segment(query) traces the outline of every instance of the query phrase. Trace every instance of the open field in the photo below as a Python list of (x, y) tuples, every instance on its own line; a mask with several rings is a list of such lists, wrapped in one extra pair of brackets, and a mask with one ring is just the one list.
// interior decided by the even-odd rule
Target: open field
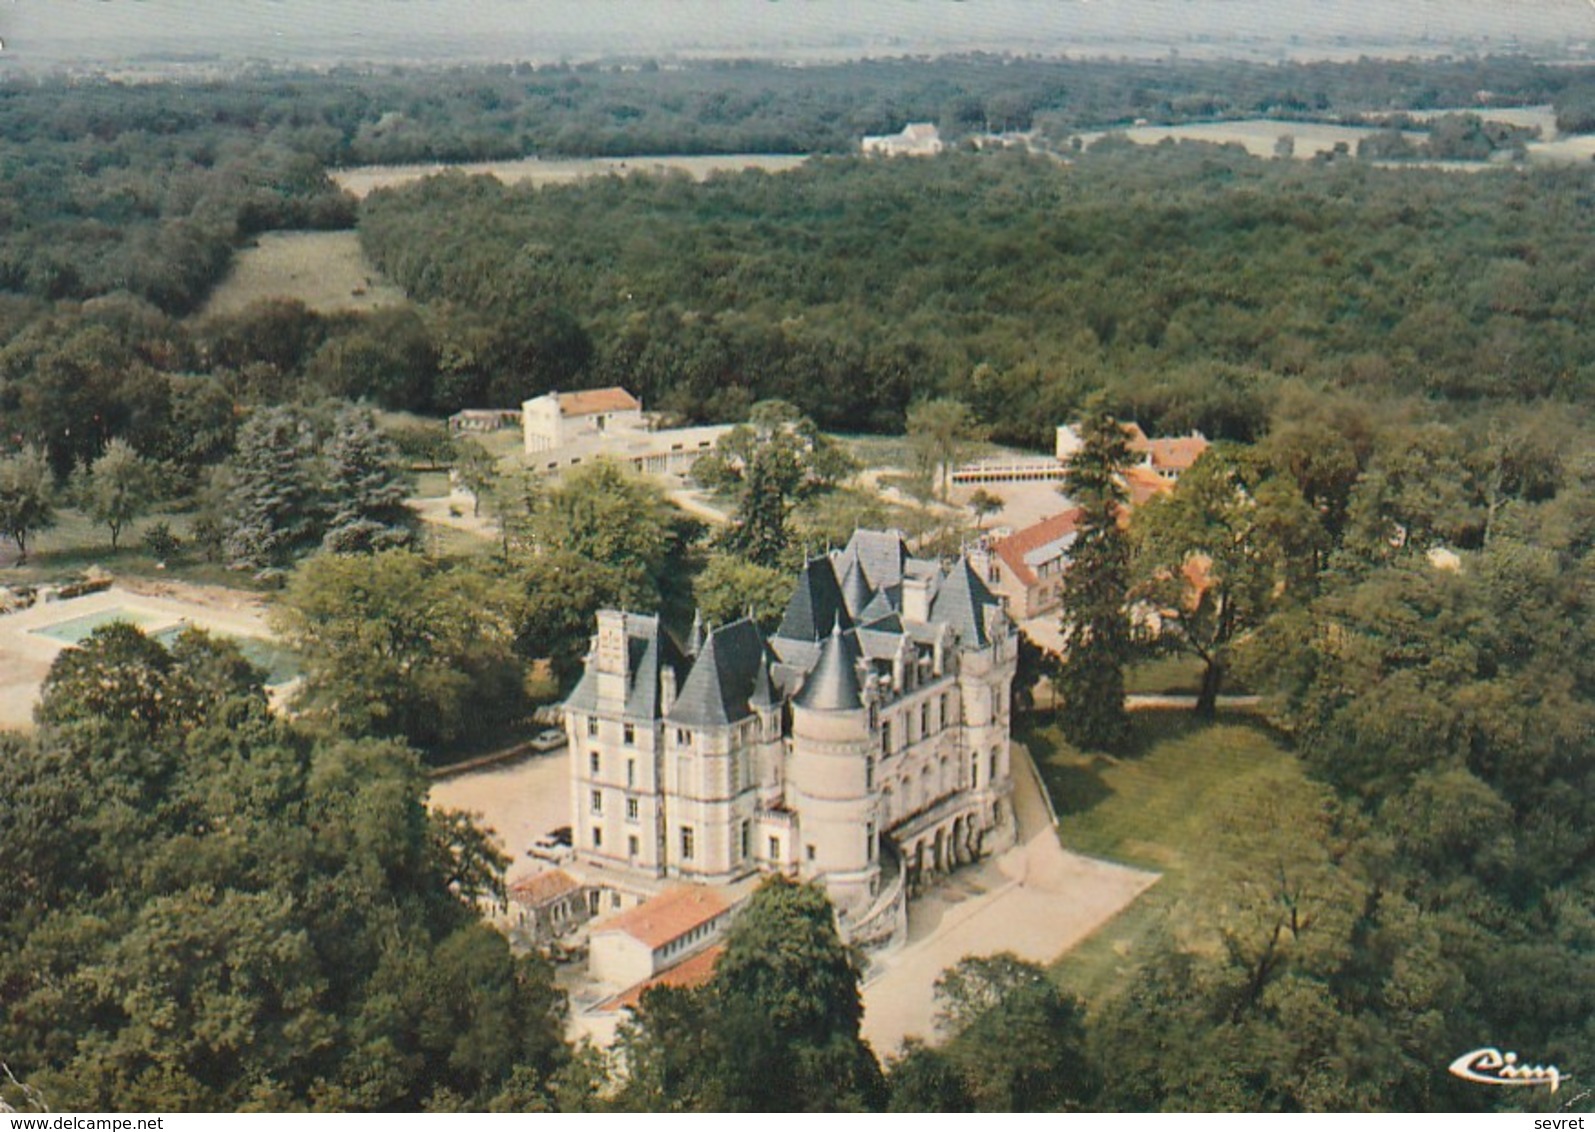
[(1057, 964), (1057, 973), (1065, 988), (1093, 1003), (1107, 997), (1133, 977), (1137, 968), (1159, 949), (1174, 943), (1190, 943), (1188, 932), (1219, 874), (1237, 863), (1220, 859), (1218, 834), (1230, 814), (1255, 799), (1300, 788), (1305, 779), (1299, 765), (1262, 726), (1235, 715), (1205, 726), (1185, 712), (1136, 712), (1138, 750), (1127, 757), (1086, 756), (1068, 745), (1054, 727), (1031, 727), (1015, 738), (1030, 749), (1059, 811), (1059, 837), (1066, 848), (1087, 856), (1107, 858), (1162, 872), (1164, 880)]
[(686, 173), (696, 181), (718, 172), (737, 172), (752, 168), (774, 173), (796, 167), (807, 159), (806, 155), (737, 154), (694, 156), (666, 155), (619, 158), (549, 159), (530, 158), (514, 161), (350, 167), (329, 172), (332, 180), (360, 200), (376, 189), (398, 186), (446, 171), (456, 170), (473, 175), (488, 174), (507, 184), (528, 183), (535, 185), (567, 183), (594, 176), (673, 171)]
[(272, 232), (259, 235), (253, 245), (238, 252), (224, 281), (214, 290), (201, 313), (205, 316), (235, 312), (258, 300), (273, 298), (296, 298), (311, 309), (324, 313), (367, 310), (404, 302), (406, 297), (400, 289), (386, 282), (364, 255), (355, 232)]
[[(1240, 145), (1256, 157), (1272, 158), (1280, 138), (1287, 135), (1294, 140), (1293, 157), (1305, 161), (1342, 143), (1354, 154), (1360, 141), (1380, 131), (1381, 127), (1339, 125), (1316, 122), (1260, 118), (1186, 124), (1178, 126), (1138, 125), (1116, 131), (1138, 144), (1155, 145), (1167, 140), (1187, 140)], [(1451, 113), (1474, 113), (1487, 120), (1540, 129), (1542, 137), (1525, 145), (1531, 163), (1588, 162), (1595, 153), (1595, 136), (1558, 136), (1553, 110), (1549, 106), (1509, 108), (1460, 108), (1410, 112), (1411, 119), (1423, 121)], [(1428, 167), (1467, 171), (1489, 168), (1489, 163), (1461, 162), (1422, 163)], [(1107, 130), (1080, 134), (1081, 141), (1088, 146), (1108, 134)], [(1426, 130), (1407, 130), (1402, 133), (1415, 143), (1427, 140)], [(1401, 161), (1400, 166), (1415, 164)]]

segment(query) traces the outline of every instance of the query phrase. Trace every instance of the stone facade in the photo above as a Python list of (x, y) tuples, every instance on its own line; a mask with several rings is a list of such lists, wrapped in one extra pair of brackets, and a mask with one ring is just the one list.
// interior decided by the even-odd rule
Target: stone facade
[(950, 566), (911, 557), (898, 534), (860, 531), (845, 549), (807, 562), (778, 631), (768, 637), (746, 619), (705, 632), (699, 624), (681, 645), (652, 616), (602, 611), (584, 676), (565, 706), (577, 859), (590, 883), (638, 895), (675, 881), (723, 885), (771, 871), (825, 883), (845, 934), (857, 942), (879, 944), (902, 938), (907, 898), (928, 873), (947, 870), (1013, 843), (1008, 716), (1017, 649), (1015, 631), (1000, 602), (962, 558)]

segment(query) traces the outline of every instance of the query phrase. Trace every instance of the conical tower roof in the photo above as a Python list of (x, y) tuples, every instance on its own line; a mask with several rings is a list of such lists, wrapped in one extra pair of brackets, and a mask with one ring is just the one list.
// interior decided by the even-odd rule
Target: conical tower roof
[(843, 632), (838, 620), (821, 648), (820, 655), (795, 698), (795, 703), (806, 710), (822, 711), (857, 710), (862, 707), (862, 692), (857, 671), (859, 655), (856, 643)]

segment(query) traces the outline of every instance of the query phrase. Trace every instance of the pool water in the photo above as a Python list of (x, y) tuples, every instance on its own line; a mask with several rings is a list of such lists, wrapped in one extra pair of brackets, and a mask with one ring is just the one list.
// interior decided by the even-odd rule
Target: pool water
[(98, 629), (120, 621), (143, 629), (151, 623), (151, 617), (119, 608), (110, 608), (56, 623), (52, 625), (31, 630), (34, 634), (70, 644), (78, 644)]
[[(130, 624), (147, 632), (150, 637), (169, 648), (182, 633), (193, 626), (184, 621), (167, 624), (152, 630), (148, 627), (159, 622), (151, 616), (119, 608), (112, 608), (84, 615), (32, 630), (34, 634), (72, 645), (79, 644), (99, 628), (118, 622)], [(236, 643), (245, 658), (265, 672), (267, 687), (283, 684), (301, 675), (302, 670), (298, 656), (290, 649), (266, 640), (248, 637), (226, 637)]]

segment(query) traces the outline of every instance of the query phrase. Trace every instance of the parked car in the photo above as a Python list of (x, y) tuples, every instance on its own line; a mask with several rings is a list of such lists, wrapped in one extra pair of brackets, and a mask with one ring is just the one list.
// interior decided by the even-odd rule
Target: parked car
[(565, 730), (558, 728), (545, 728), (536, 733), (529, 743), (533, 749), (541, 753), (547, 753), (565, 745), (567, 741)]

